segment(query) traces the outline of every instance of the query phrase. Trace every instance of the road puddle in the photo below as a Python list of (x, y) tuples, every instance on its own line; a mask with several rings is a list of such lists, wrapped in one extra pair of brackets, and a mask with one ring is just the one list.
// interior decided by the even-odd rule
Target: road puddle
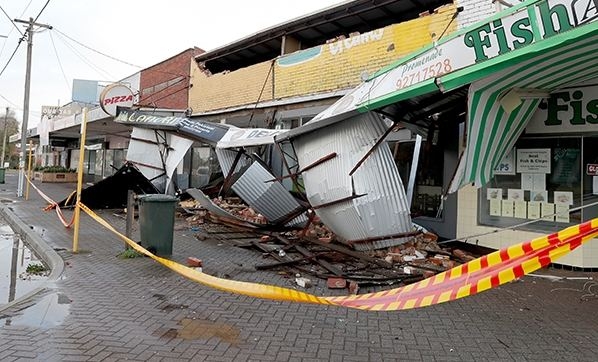
[(232, 345), (235, 346), (239, 344), (240, 340), (239, 341), (240, 330), (230, 325), (204, 320), (190, 319), (186, 318), (179, 321), (180, 329), (170, 329), (162, 333), (159, 333), (161, 338), (179, 338), (187, 340), (197, 340), (202, 339), (206, 340), (215, 337)]
[(51, 292), (32, 301), (32, 305), (20, 311), (14, 315), (4, 317), (0, 320), (4, 320), (4, 325), (23, 326), (42, 328), (51, 328), (62, 324), (69, 312), (71, 300), (62, 293)]
[(48, 271), (41, 271), (44, 269), (42, 261), (25, 245), (18, 235), (13, 232), (9, 226), (4, 225), (0, 225), (0, 307), (46, 284)]

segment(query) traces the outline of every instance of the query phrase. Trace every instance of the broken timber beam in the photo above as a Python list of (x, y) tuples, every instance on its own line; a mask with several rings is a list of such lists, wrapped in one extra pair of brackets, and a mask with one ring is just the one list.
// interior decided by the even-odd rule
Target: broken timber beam
[(326, 242), (323, 242), (319, 240), (310, 238), (304, 238), (305, 241), (315, 244), (346, 255), (356, 258), (365, 262), (372, 263), (384, 268), (389, 269), (393, 268), (392, 264), (384, 260), (374, 258), (367, 255), (363, 253), (354, 251), (342, 246)]

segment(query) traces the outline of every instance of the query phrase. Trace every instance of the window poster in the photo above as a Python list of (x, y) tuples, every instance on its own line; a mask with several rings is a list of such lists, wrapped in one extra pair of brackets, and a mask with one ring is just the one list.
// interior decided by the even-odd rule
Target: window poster
[(508, 189), (508, 200), (517, 201), (524, 201), (524, 190), (522, 189)]
[(515, 154), (514, 149), (511, 149), (507, 155), (503, 158), (495, 168), (493, 172), (494, 175), (516, 175), (515, 160)]
[(500, 200), (502, 199), (502, 189), (500, 188), (488, 188), (487, 191), (487, 200), (491, 200), (495, 199)]
[(493, 216), (501, 216), (501, 201), (503, 200), (497, 199), (491, 199), (490, 202), (490, 215)]
[(548, 202), (548, 192), (546, 191), (531, 191), (530, 194), (530, 201), (532, 201), (546, 203)]
[(528, 218), (531, 219), (539, 219), (540, 217), (540, 202), (531, 201), (529, 202), (528, 203)]
[(554, 203), (541, 203), (541, 215), (543, 220), (552, 221), (554, 221), (555, 205)]
[(555, 148), (553, 157), (554, 169), (550, 177), (551, 183), (562, 184), (569, 184), (580, 182), (580, 174), (581, 160), (580, 149), (568, 148)]
[(527, 202), (525, 201), (514, 201), (514, 217), (517, 218), (526, 219), (527, 217)]
[(516, 160), (516, 171), (519, 173), (536, 173), (549, 174), (551, 171), (551, 152), (550, 148), (544, 148), (540, 149), (517, 149), (516, 152), (517, 155)]
[(502, 216), (505, 217), (514, 217), (514, 201), (508, 200), (502, 200)]
[(521, 188), (524, 190), (546, 190), (546, 174), (521, 173)]
[(556, 213), (555, 217), (555, 221), (557, 222), (568, 223), (570, 222), (569, 211), (569, 205), (563, 204), (556, 204), (556, 208), (555, 213)]
[(555, 204), (566, 205), (573, 205), (573, 192), (571, 191), (554, 191), (554, 199), (553, 199)]

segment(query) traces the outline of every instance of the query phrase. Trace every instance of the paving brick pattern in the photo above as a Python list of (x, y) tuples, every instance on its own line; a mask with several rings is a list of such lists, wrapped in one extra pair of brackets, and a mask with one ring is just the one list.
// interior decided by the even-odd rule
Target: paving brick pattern
[[(584, 301), (580, 297), (597, 290), (583, 290), (586, 280), (549, 281), (545, 279), (529, 277), (485, 293), (446, 304), (402, 312), (365, 312), (341, 308), (261, 300), (217, 291), (189, 281), (147, 258), (120, 259), (116, 257), (123, 250), (123, 243), (87, 216), (82, 217), (79, 254), (71, 254), (72, 232), (60, 224), (54, 212), (42, 212), (43, 202), (32, 189), (29, 201), (20, 200), (10, 205), (15, 214), (41, 234), (45, 241), (60, 252), (67, 265), (63, 277), (43, 294), (3, 312), (0, 316), (0, 361), (112, 361), (129, 360), (152, 361), (384, 361), (389, 360), (412, 361), (560, 361), (564, 360), (593, 361), (598, 360), (598, 298), (590, 296)], [(238, 279), (267, 282), (291, 287), (289, 281), (272, 272), (254, 272), (251, 265), (263, 261), (259, 253), (235, 247), (213, 240), (197, 241), (188, 228), (176, 227), (173, 258), (182, 262), (190, 255), (204, 260), (205, 271)], [(45, 296), (55, 293), (69, 310), (64, 320), (53, 326), (32, 325), (22, 321), (29, 308)], [(57, 201), (73, 190), (73, 185), (40, 184), (41, 188)], [(5, 185), (0, 185), (0, 198), (16, 200), (16, 175), (8, 172)], [(120, 230), (124, 230), (124, 221), (106, 210), (99, 213)], [(596, 277), (596, 274), (544, 269), (547, 274)], [(314, 293), (328, 293), (320, 281)]]

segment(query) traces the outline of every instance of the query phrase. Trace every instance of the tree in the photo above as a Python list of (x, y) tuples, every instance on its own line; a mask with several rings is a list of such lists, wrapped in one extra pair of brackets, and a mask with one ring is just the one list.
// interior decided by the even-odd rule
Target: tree
[(15, 145), (10, 145), (8, 141), (10, 136), (19, 133), (19, 123), (16, 119), (14, 111), (7, 108), (6, 109), (5, 113), (0, 115), (0, 153), (2, 152), (1, 148), (2, 146), (4, 137), (6, 137), (6, 143), (4, 151), (5, 156), (5, 160), (0, 163), (0, 167), (3, 166), (3, 162), (7, 160), (12, 160), (12, 156), (16, 151)]

